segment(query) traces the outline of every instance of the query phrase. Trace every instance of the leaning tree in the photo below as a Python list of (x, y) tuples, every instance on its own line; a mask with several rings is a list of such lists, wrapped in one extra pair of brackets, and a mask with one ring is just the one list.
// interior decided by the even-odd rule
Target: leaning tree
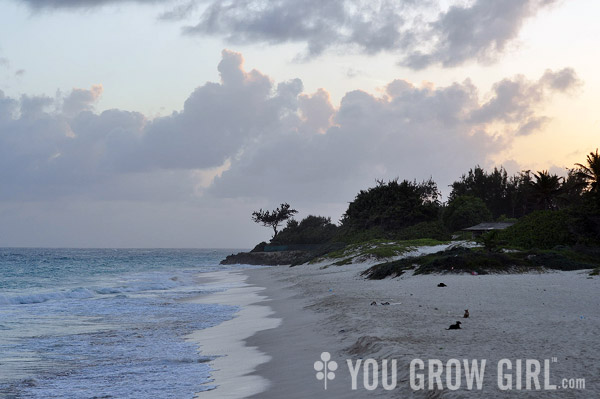
[(282, 203), (279, 207), (272, 211), (264, 211), (261, 209), (252, 213), (252, 220), (257, 223), (259, 223), (266, 227), (270, 227), (273, 229), (274, 233), (272, 238), (274, 239), (278, 233), (278, 228), (282, 223), (290, 218), (298, 211), (294, 209), (290, 209), (290, 205), (287, 203)]

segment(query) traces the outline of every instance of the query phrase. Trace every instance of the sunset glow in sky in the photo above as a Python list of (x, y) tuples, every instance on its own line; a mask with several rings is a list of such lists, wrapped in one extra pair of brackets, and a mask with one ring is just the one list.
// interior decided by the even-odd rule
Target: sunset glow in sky
[(251, 211), (288, 202), (304, 216), (317, 213), (337, 220), (358, 191), (373, 185), (376, 179), (434, 179), (445, 195), (448, 185), (477, 164), (487, 168), (503, 165), (510, 171), (547, 169), (560, 174), (600, 145), (600, 57), (598, 53), (600, 2), (593, 0), (396, 0), (136, 0), (0, 0), (0, 246), (133, 247), (249, 247), (269, 237), (269, 231), (251, 222)]

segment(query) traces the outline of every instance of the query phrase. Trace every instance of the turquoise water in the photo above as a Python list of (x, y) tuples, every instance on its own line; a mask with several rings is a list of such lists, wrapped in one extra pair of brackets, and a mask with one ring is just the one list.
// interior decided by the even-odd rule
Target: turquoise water
[(226, 288), (203, 285), (202, 273), (226, 268), (217, 264), (232, 250), (108, 249), (18, 249), (0, 248), (0, 398), (192, 398), (194, 393), (214, 388), (210, 383), (209, 359), (201, 354), (196, 346), (185, 340), (184, 336), (196, 330), (210, 327), (232, 318), (237, 309), (230, 306), (197, 304), (187, 300)]

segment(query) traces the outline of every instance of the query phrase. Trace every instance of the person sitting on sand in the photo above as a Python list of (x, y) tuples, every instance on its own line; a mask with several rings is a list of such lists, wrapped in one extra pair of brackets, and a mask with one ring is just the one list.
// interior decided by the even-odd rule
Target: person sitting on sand
[(469, 311), (467, 308), (464, 313), (463, 319), (464, 318), (469, 318), (470, 314), (469, 315)]

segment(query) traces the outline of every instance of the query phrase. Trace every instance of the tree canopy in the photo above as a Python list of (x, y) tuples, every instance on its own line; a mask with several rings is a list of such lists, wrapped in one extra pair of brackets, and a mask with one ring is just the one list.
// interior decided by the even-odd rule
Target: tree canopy
[(404, 180), (400, 182), (396, 179), (388, 182), (378, 181), (375, 187), (360, 191), (350, 204), (342, 219), (342, 226), (354, 229), (379, 229), (383, 231), (397, 231), (403, 228), (422, 222), (436, 220), (439, 212), (440, 204), (440, 193), (435, 182), (431, 179), (421, 182)]
[(455, 198), (452, 200), (444, 211), (443, 216), (444, 225), (452, 232), (484, 222), (491, 221), (493, 216), (486, 206), (482, 199), (472, 196), (464, 195)]
[(272, 239), (272, 244), (281, 245), (291, 245), (320, 244), (328, 242), (334, 237), (337, 232), (338, 227), (331, 222), (331, 218), (320, 216), (309, 215), (299, 222), (293, 219), (289, 220), (286, 227), (280, 231), (276, 238)]
[(586, 165), (578, 163), (576, 165), (579, 169), (577, 175), (586, 182), (588, 186), (590, 191), (597, 193), (600, 191), (600, 155), (597, 148), (595, 153), (591, 151), (586, 160), (587, 164)]
[(258, 211), (254, 211), (252, 214), (252, 220), (257, 223), (259, 223), (266, 227), (270, 227), (274, 230), (273, 238), (277, 237), (278, 231), (278, 227), (285, 221), (291, 218), (295, 214), (297, 213), (297, 210), (291, 209), (289, 203), (282, 203), (279, 207), (272, 211), (263, 211), (262, 208)]

